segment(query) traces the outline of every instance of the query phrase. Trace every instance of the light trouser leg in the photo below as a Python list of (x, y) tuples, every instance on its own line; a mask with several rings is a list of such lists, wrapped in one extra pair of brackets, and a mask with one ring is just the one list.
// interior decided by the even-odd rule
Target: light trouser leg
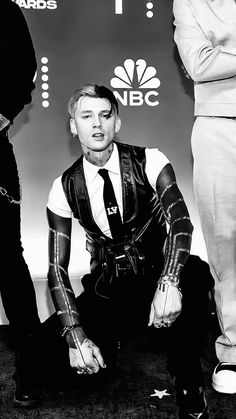
[(216, 341), (216, 353), (220, 362), (236, 362), (236, 121), (228, 118), (198, 117), (195, 122), (192, 134), (192, 148), (194, 160), (194, 189), (207, 251), (210, 268), (215, 281), (215, 300), (219, 322), (222, 334)]

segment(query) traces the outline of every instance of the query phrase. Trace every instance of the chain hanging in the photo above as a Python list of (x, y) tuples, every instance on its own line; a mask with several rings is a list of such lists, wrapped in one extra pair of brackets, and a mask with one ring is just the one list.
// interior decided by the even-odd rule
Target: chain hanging
[(20, 189), (20, 200), (16, 200), (10, 195), (8, 193), (6, 189), (0, 186), (0, 194), (6, 197), (11, 204), (16, 204), (20, 205), (22, 200), (21, 186)]

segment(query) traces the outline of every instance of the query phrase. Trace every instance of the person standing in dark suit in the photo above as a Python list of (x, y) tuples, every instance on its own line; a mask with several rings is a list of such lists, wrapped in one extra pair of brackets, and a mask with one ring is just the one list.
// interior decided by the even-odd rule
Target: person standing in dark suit
[[(13, 147), (8, 137), (8, 133), (15, 118), (21, 112), (25, 105), (30, 103), (32, 99), (31, 93), (35, 86), (33, 80), (37, 66), (34, 48), (29, 30), (24, 16), (19, 6), (10, 0), (1, 0), (0, 5), (0, 55), (1, 59), (0, 72), (0, 183), (1, 240), (0, 245), (1, 264), (0, 289), (3, 306), (10, 326), (10, 331), (16, 355), (16, 366), (21, 353), (22, 344), (26, 345), (29, 338), (32, 334), (36, 333), (40, 326), (34, 287), (28, 267), (24, 259), (21, 241), (21, 226), (20, 215), (21, 189)], [(29, 405), (33, 402), (32, 396), (24, 381), (23, 375), (18, 373), (16, 367), (16, 390), (17, 398)]]

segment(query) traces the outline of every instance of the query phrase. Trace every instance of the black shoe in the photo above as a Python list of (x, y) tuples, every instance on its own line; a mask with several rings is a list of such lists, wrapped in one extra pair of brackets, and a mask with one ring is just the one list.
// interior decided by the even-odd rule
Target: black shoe
[(41, 388), (35, 388), (29, 389), (29, 386), (25, 386), (19, 383), (16, 384), (16, 389), (14, 397), (14, 406), (17, 407), (21, 407), (26, 408), (28, 407), (33, 408), (39, 406), (40, 403), (42, 399), (45, 394), (45, 390)]
[(180, 387), (176, 387), (176, 395), (179, 408), (179, 419), (209, 419), (209, 413), (204, 391), (202, 387), (197, 387), (188, 391)]

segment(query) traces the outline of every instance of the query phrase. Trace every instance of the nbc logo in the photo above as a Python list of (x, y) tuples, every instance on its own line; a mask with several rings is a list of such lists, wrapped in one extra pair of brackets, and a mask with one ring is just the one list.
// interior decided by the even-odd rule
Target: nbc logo
[[(123, 93), (117, 91), (113, 91), (114, 95), (121, 104), (125, 106), (141, 106), (145, 103), (149, 106), (157, 106), (159, 103), (157, 99), (158, 93), (157, 91), (152, 89), (157, 89), (160, 85), (160, 80), (156, 77), (156, 69), (151, 66), (147, 66), (145, 59), (139, 59), (135, 62), (131, 59), (126, 59), (123, 66), (117, 66), (114, 71), (115, 77), (111, 78), (110, 84), (112, 88), (119, 89), (123, 89)], [(149, 90), (146, 92), (142, 90)]]

